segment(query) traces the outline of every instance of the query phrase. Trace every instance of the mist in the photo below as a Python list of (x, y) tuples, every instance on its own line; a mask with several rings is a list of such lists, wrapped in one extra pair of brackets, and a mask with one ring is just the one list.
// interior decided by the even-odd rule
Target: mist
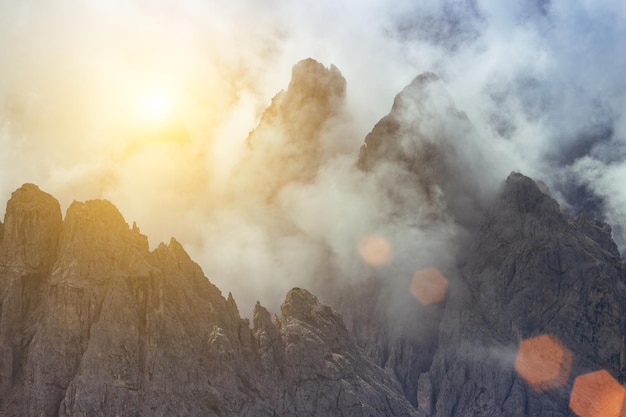
[[(288, 288), (364, 282), (373, 276), (386, 277), (398, 292), (406, 292), (415, 271), (434, 266), (453, 275), (455, 254), (469, 227), (455, 219), (450, 205), (457, 200), (457, 213), (486, 203), (511, 170), (543, 180), (573, 214), (584, 210), (610, 223), (621, 249), (626, 243), (626, 117), (626, 56), (623, 52), (626, 35), (626, 5), (618, 1), (521, 1), (505, 5), (488, 0), (398, 1), (263, 3), (240, 0), (222, 4), (196, 1), (110, 2), (103, 6), (80, 0), (59, 4), (49, 1), (0, 3), (0, 14), (0, 196), (5, 202), (20, 184), (31, 181), (58, 198), (65, 210), (73, 200), (108, 198), (149, 237), (152, 248), (174, 235), (223, 292), (232, 291), (243, 314), (248, 314), (257, 299), (275, 310)], [(461, 167), (452, 172), (437, 171), (435, 198), (414, 185), (415, 177), (391, 163), (382, 163), (369, 173), (356, 168), (360, 147), (377, 122), (391, 110), (395, 96), (419, 74), (429, 71), (439, 76), (453, 106), (467, 115), (472, 131), (463, 124), (445, 123), (449, 166)], [(309, 56), (340, 71), (346, 86), (308, 138), (283, 149), (292, 134), (275, 125), (255, 133), (268, 148), (251, 155), (247, 139), (278, 92), (288, 90), (294, 64)], [(236, 181), (241, 166), (259, 178), (283, 150), (297, 160), (273, 187), (270, 197), (260, 194), (253, 180)], [(164, 92), (173, 104), (167, 119), (147, 119), (140, 109), (143, 97), (150, 91)], [(373, 236), (388, 245), (389, 259), (367, 263), (362, 246)], [(464, 202), (460, 184), (467, 178), (479, 201)], [(425, 126), (421, 136), (434, 138), (443, 126)], [(433, 101), (448, 106), (438, 93)], [(418, 152), (422, 142), (408, 141)]]

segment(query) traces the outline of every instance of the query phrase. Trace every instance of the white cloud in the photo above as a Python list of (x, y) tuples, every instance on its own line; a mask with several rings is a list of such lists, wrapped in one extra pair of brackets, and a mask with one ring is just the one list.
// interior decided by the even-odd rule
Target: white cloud
[[(78, 0), (66, 3), (44, 1), (0, 3), (0, 147), (0, 199), (5, 200), (22, 182), (33, 182), (59, 198), (64, 208), (74, 199), (109, 198), (150, 237), (153, 246), (173, 234), (187, 246), (209, 274), (224, 274), (222, 289), (238, 288), (241, 307), (257, 296), (275, 304), (288, 286), (303, 285), (327, 270), (323, 267), (329, 249), (343, 273), (364, 274), (356, 249), (360, 233), (385, 233), (394, 248), (393, 276), (401, 276), (441, 256), (459, 230), (406, 228), (408, 217), (390, 224), (388, 201), (377, 197), (381, 184), (352, 170), (351, 164), (367, 132), (389, 111), (395, 95), (419, 73), (432, 70), (442, 77), (458, 108), (466, 112), (481, 135), (472, 145), (493, 155), (482, 171), (487, 183), (496, 182), (507, 170), (520, 170), (562, 190), (564, 178), (577, 178), (606, 200), (607, 220), (626, 223), (623, 160), (614, 155), (625, 155), (626, 54), (622, 52), (626, 31), (626, 8), (622, 1), (542, 0), (506, 3), (490, 0), (456, 0), (416, 2), (353, 1), (257, 2), (242, 0), (227, 2), (182, 1), (96, 3)], [(244, 218), (216, 210), (227, 187), (227, 172), (237, 161), (248, 131), (254, 128), (273, 95), (288, 84), (292, 65), (309, 55), (326, 65), (335, 64), (347, 79), (347, 115), (323, 137), (332, 157), (312, 183), (284, 188), (277, 205), (240, 213)], [(152, 88), (170, 90), (178, 100), (174, 124), (180, 138), (171, 142), (137, 124), (132, 107), (141, 91)], [(296, 234), (282, 223), (285, 212)], [(473, 148), (459, 150), (471, 160)]]

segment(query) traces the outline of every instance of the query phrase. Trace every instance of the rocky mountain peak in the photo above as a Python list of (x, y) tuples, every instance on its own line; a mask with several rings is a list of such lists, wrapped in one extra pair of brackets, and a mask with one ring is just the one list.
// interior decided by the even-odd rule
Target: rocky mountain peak
[[(16, 239), (46, 259), (57, 259), (51, 271), (27, 275), (28, 264), (0, 268), (0, 415), (11, 417), (34, 415), (77, 417), (87, 415), (196, 416), (333, 415), (339, 413), (347, 417), (415, 416), (410, 404), (404, 399), (396, 382), (357, 348), (339, 316), (305, 289), (295, 289), (286, 296), (282, 317), (272, 319), (268, 311), (257, 303), (252, 329), (248, 320), (241, 318), (231, 293), (226, 300), (175, 238), (149, 253), (147, 241), (135, 224), (130, 228), (116, 207), (106, 199), (72, 203), (62, 224), (57, 202), (31, 185), (15, 192), (7, 213), (3, 249), (17, 247), (9, 239)], [(48, 206), (56, 207), (58, 247), (51, 249), (30, 236), (31, 229), (46, 225)]]
[(119, 211), (110, 201), (104, 199), (102, 200), (89, 200), (85, 202), (80, 202), (74, 201), (67, 210), (65, 221), (71, 225), (71, 230), (75, 233), (96, 233), (107, 235), (114, 235), (123, 234), (126, 229), (130, 229)]
[(176, 270), (191, 275), (202, 275), (202, 271), (198, 264), (193, 261), (184, 248), (173, 236), (170, 240), (169, 244), (162, 243), (153, 251), (152, 256), (153, 258), (157, 259), (162, 268)]
[(254, 308), (253, 313), (253, 332), (266, 331), (270, 329), (276, 330), (270, 314), (268, 310), (257, 301)]
[(504, 183), (498, 199), (491, 209), (488, 221), (483, 224), (482, 231), (490, 235), (493, 242), (508, 242), (517, 241), (521, 237), (528, 237), (537, 236), (538, 231), (554, 231), (561, 230), (566, 226), (567, 217), (553, 197), (547, 193), (547, 189), (530, 178), (518, 173), (511, 173)]
[(446, 98), (446, 101), (450, 101), (448, 95), (445, 91), (439, 76), (431, 72), (425, 72), (414, 78), (401, 92), (396, 95), (391, 111), (402, 112), (406, 111), (417, 98), (425, 101), (434, 89), (441, 89), (437, 92), (440, 97)]
[[(324, 123), (339, 111), (342, 105), (346, 90), (346, 81), (339, 70), (334, 66), (327, 68), (322, 64), (310, 58), (301, 61), (292, 68), (292, 78), (287, 89), (280, 92), (272, 99), (272, 103), (265, 111), (258, 127), (252, 131), (248, 139), (248, 143), (253, 149), (265, 142), (273, 142), (281, 139), (287, 142), (303, 142), (314, 141)], [(268, 129), (273, 129), (272, 134), (283, 132), (284, 136), (272, 137), (266, 136)]]
[(252, 332), (264, 365), (267, 369), (275, 366), (277, 362), (280, 362), (281, 339), (279, 327), (274, 322), (268, 310), (257, 302), (254, 308), (253, 315), (253, 323)]
[(392, 184), (400, 182), (398, 176), (408, 177), (403, 183), (412, 182), (420, 194), (439, 214), (451, 215), (459, 223), (465, 226), (477, 224), (491, 196), (491, 185), (482, 173), (484, 157), (480, 138), (476, 130), (465, 114), (457, 109), (443, 82), (433, 73), (425, 73), (418, 76), (396, 96), (390, 112), (378, 122), (366, 137), (358, 158), (357, 166), (366, 172), (384, 171), (386, 166), (393, 166), (395, 172), (388, 182)]
[(7, 204), (0, 248), (0, 265), (25, 268), (24, 272), (33, 273), (45, 271), (52, 265), (56, 256), (62, 220), (59, 202), (49, 194), (42, 191), (34, 184), (24, 184), (14, 192)]
[(308, 58), (301, 61), (294, 66), (292, 70), (292, 77), (285, 98), (286, 104), (299, 106), (305, 102), (313, 100), (319, 102), (320, 105), (328, 104), (332, 104), (332, 100), (343, 98), (346, 91), (346, 81), (336, 66), (332, 65), (328, 68), (312, 58)]
[[(491, 208), (486, 211), (482, 225), (474, 238), (465, 263), (461, 268), (462, 281), (454, 296), (446, 306), (446, 314), (440, 328), (439, 346), (430, 369), (420, 380), (421, 406), (432, 416), (539, 415), (572, 416), (568, 406), (573, 380), (579, 375), (603, 368), (617, 379), (623, 380), (625, 374), (623, 334), (624, 286), (626, 271), (605, 229), (597, 222), (581, 217), (574, 219), (567, 215), (543, 185), (521, 174), (513, 173), (506, 180)], [(557, 340), (574, 356), (563, 380), (552, 390), (540, 393), (513, 366), (521, 342), (539, 335)], [(459, 355), (459, 346), (464, 346), (465, 353)]]
[(319, 303), (316, 297), (306, 290), (299, 288), (294, 288), (287, 293), (284, 302), (281, 307), (281, 313), (285, 316), (289, 316), (297, 318), (303, 318), (311, 316), (312, 311)]
[[(76, 417), (94, 415), (250, 417), (340, 415), (344, 417), (571, 416), (570, 397), (577, 377), (598, 369), (623, 383), (626, 379), (625, 316), (626, 267), (611, 239), (611, 227), (582, 215), (572, 219), (541, 184), (514, 172), (490, 200), (481, 195), (485, 174), (470, 121), (455, 108), (439, 77), (428, 72), (415, 78), (396, 98), (389, 114), (374, 127), (361, 151), (358, 165), (392, 196), (413, 190), (401, 204), (389, 198), (405, 215), (416, 216), (403, 202), (410, 199), (416, 208), (429, 204), (447, 222), (451, 217), (466, 228), (467, 238), (457, 245), (466, 254), (451, 275), (444, 304), (416, 307), (394, 325), (387, 322), (388, 305), (396, 300), (385, 292), (386, 272), (357, 291), (333, 286), (328, 292), (349, 294), (334, 305), (344, 313), (350, 332), (339, 314), (301, 287), (288, 292), (278, 318), (257, 302), (252, 323), (241, 318), (232, 293), (225, 299), (175, 238), (150, 253), (147, 240), (135, 224), (130, 228), (116, 207), (105, 199), (72, 204), (63, 223), (57, 201), (30, 183), (15, 191), (0, 229), (0, 416), (15, 417), (27, 415)], [(338, 70), (308, 59), (295, 65), (288, 89), (278, 94), (249, 138), (249, 148), (238, 173), (244, 186), (231, 189), (270, 200), (288, 181), (308, 182), (326, 160), (323, 138), (339, 118), (346, 84)], [(558, 382), (534, 384), (515, 367), (522, 345), (538, 336), (560, 349)]]
[(310, 58), (299, 62), (293, 67), (292, 78), (287, 89), (278, 93), (272, 100), (271, 104), (265, 111), (257, 127), (249, 134), (245, 151), (241, 161), (233, 169), (228, 197), (234, 199), (253, 199), (272, 200), (288, 182), (307, 182), (313, 179), (327, 156), (335, 153), (337, 148), (326, 134), (343, 115), (346, 86), (346, 81), (337, 68), (333, 66), (327, 68), (322, 64)]
[(561, 211), (557, 202), (549, 193), (546, 187), (541, 183), (536, 182), (530, 178), (519, 173), (514, 172), (507, 176), (501, 198), (502, 203), (498, 208), (505, 209), (507, 205), (513, 210), (521, 213), (540, 212), (543, 214), (550, 213), (560, 213)]
[[(399, 416), (414, 417), (418, 415), (408, 401), (398, 393), (400, 387), (390, 374), (384, 371), (362, 353), (347, 330), (341, 317), (330, 307), (322, 303), (308, 291), (300, 288), (293, 288), (287, 295), (281, 309), (282, 315), (274, 325), (269, 323), (269, 314), (259, 305), (256, 310), (257, 342), (264, 354), (262, 359), (275, 358), (278, 365), (277, 373), (287, 384), (286, 392), (290, 402), (285, 415), (300, 415), (291, 404), (304, 404), (305, 415), (339, 415), (359, 417), (370, 416)], [(323, 385), (323, 395), (310, 396), (319, 380)], [(261, 327), (268, 328), (261, 332)]]
[(337, 326), (342, 329), (346, 329), (342, 319), (337, 312), (327, 305), (320, 302), (318, 298), (305, 289), (299, 288), (294, 288), (287, 293), (284, 303), (280, 306), (283, 319), (293, 319), (308, 323), (315, 324), (325, 323), (325, 325)]
[(139, 276), (146, 275), (150, 268), (148, 267), (149, 247), (147, 237), (139, 232), (138, 228), (130, 228), (117, 208), (107, 200), (91, 200), (86, 202), (73, 202), (68, 209), (65, 218), (61, 235), (60, 254), (54, 268), (53, 279), (63, 279), (80, 280), (87, 278), (99, 281), (111, 275), (134, 275)]

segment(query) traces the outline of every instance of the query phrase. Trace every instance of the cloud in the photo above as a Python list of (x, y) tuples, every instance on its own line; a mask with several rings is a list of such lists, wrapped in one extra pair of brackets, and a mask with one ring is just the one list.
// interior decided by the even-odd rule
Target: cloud
[[(353, 168), (363, 139), (391, 108), (395, 95), (423, 71), (437, 72), (457, 108), (466, 113), (476, 131), (454, 130), (452, 147), (462, 167), (452, 178), (471, 173), (481, 194), (488, 196), (511, 169), (544, 180), (574, 210), (590, 208), (612, 224), (622, 249), (626, 243), (626, 191), (620, 186), (625, 178), (626, 106), (626, 56), (621, 52), (626, 34), (626, 8), (621, 1), (553, 0), (518, 1), (505, 4), (491, 0), (401, 1), (269, 2), (235, 1), (224, 3), (195, 1), (109, 2), (101, 5), (79, 0), (62, 4), (42, 0), (35, 2), (3, 2), (0, 6), (0, 147), (0, 197), (5, 200), (22, 182), (33, 182), (59, 198), (64, 208), (74, 199), (108, 198), (156, 244), (174, 234), (224, 291), (233, 290), (244, 312), (257, 299), (274, 306), (289, 286), (312, 286), (321, 276), (343, 276), (351, 283), (375, 274), (391, 276), (402, 290), (417, 269), (453, 264), (453, 246), (464, 231), (448, 219), (434, 221), (424, 199), (407, 175), (388, 163), (368, 175)], [(226, 210), (231, 185), (230, 174), (246, 151), (246, 139), (277, 92), (288, 87), (292, 65), (308, 56), (338, 68), (348, 82), (340, 116), (327, 123), (318, 139), (322, 153), (307, 178), (282, 184), (273, 202)], [(177, 102), (166, 132), (137, 120), (137, 106), (143, 93), (166, 90)], [(375, 233), (390, 241), (392, 262), (373, 270), (359, 259), (358, 244), (363, 235)]]
[[(422, 49), (424, 44), (443, 52), (440, 59), (433, 62), (435, 71), (443, 77), (461, 109), (465, 110), (485, 140), (494, 146), (494, 155), (505, 156), (511, 168), (542, 179), (552, 188), (562, 192), (559, 197), (575, 211), (585, 207), (585, 201), (597, 200), (596, 206), (608, 207), (595, 212), (610, 223), (620, 223), (624, 217), (618, 201), (623, 200), (622, 191), (613, 186), (609, 193), (601, 181), (591, 180), (587, 165), (578, 161), (591, 158), (595, 178), (610, 178), (618, 182), (624, 153), (623, 108), (626, 83), (619, 74), (626, 66), (619, 39), (623, 39), (625, 27), (622, 21), (625, 9), (621, 3), (608, 1), (599, 3), (554, 1), (526, 2), (503, 5), (496, 2), (480, 1), (476, 2), (444, 2), (434, 13), (442, 20), (465, 22), (455, 30), (449, 30), (450, 39), (442, 41), (417, 30), (410, 32), (413, 41), (405, 44), (407, 49)], [(405, 17), (419, 27), (423, 15), (428, 22), (433, 10), (429, 13)], [(623, 248), (625, 238), (617, 231), (616, 237)], [(585, 192), (571, 192), (572, 186), (579, 190), (584, 183)], [(399, 30), (398, 37), (406, 37), (406, 31)], [(462, 46), (451, 48), (449, 44)]]

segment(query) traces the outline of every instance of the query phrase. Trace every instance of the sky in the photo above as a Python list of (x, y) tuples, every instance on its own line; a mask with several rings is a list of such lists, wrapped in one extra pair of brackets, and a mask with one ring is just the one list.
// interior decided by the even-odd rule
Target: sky
[[(389, 221), (394, 212), (379, 192), (383, 179), (364, 179), (351, 167), (368, 132), (390, 110), (395, 96), (419, 74), (428, 71), (438, 74), (456, 107), (466, 113), (477, 133), (468, 143), (459, 134), (458, 149), (476, 147), (487, 159), (470, 174), (489, 189), (515, 170), (545, 182), (562, 204), (575, 213), (584, 210), (610, 223), (621, 249), (626, 243), (626, 49), (626, 3), (619, 0), (535, 0), (500, 2), (494, 0), (354, 1), (119, 1), (1, 1), (0, 13), (0, 200), (6, 201), (22, 183), (31, 182), (58, 198), (64, 210), (74, 200), (109, 198), (131, 224), (135, 220), (153, 247), (175, 235), (223, 292), (232, 291), (245, 312), (259, 299), (274, 308), (292, 285), (310, 286), (328, 272), (329, 252), (335, 267), (332, 273), (351, 282), (376, 273), (398, 277), (399, 288), (411, 281), (412, 271), (437, 265), (443, 271), (450, 266), (454, 244), (464, 232), (450, 222), (425, 226), (429, 210), (408, 216), (414, 205), (402, 206), (400, 220)], [(337, 67), (347, 82), (339, 126), (326, 133), (336, 152), (319, 166), (314, 182), (288, 185), (275, 204), (248, 210), (220, 206), (220, 196), (229, 191), (229, 175), (242, 157), (249, 132), (255, 128), (275, 94), (288, 87), (293, 65), (306, 57)], [(363, 261), (363, 244), (381, 238), (390, 246), (392, 261), (381, 267)]]

